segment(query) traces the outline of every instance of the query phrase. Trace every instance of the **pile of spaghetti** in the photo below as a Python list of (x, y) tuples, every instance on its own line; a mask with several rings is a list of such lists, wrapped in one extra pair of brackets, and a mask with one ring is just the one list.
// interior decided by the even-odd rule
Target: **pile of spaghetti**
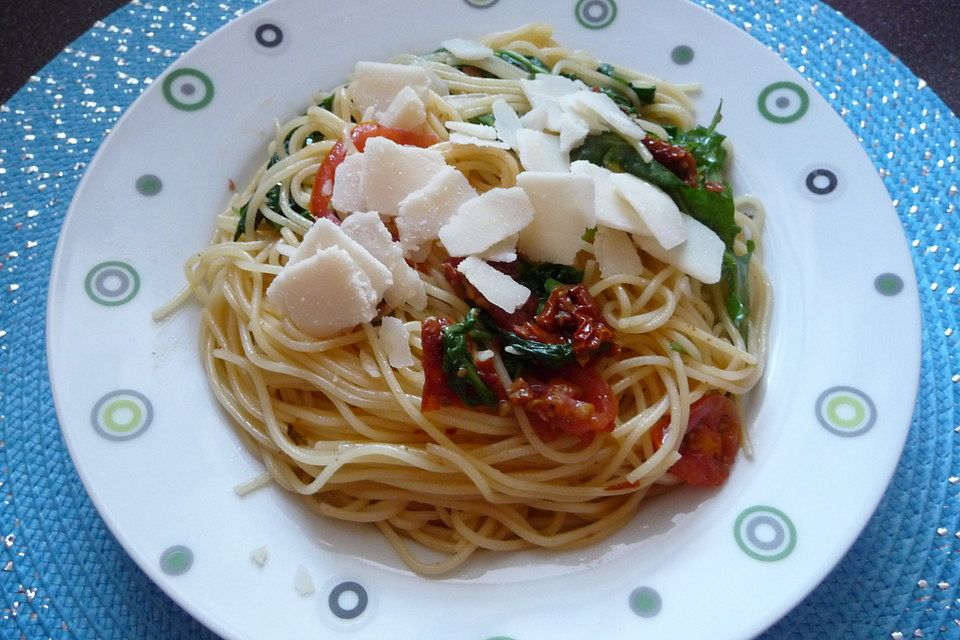
[(532, 25), (472, 41), (453, 39), (429, 55), (403, 55), (387, 63), (360, 63), (348, 83), (317, 97), (306, 113), (279, 126), (262, 168), (219, 217), (213, 242), (186, 265), (189, 287), (162, 315), (192, 295), (203, 304), (200, 351), (216, 396), (275, 483), (300, 495), (323, 517), (375, 524), (410, 568), (428, 576), (450, 572), (478, 549), (505, 551), (534, 547), (568, 549), (592, 543), (627, 524), (643, 499), (680, 483), (718, 487), (746, 442), (738, 401), (760, 378), (771, 292), (760, 262), (762, 208), (755, 198), (734, 197), (724, 176), (731, 146), (717, 130), (719, 109), (710, 126), (698, 126), (685, 88), (557, 46), (548, 26)]

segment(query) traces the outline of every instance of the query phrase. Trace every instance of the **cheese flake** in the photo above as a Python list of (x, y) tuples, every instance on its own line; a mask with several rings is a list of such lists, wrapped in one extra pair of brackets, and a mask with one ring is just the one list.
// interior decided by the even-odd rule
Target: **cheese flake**
[(408, 195), (399, 205), (399, 215), (395, 220), (404, 256), (419, 262), (426, 258), (440, 229), (456, 212), (461, 205), (478, 196), (462, 172), (452, 167), (446, 167), (439, 172), (421, 189)]
[(315, 588), (312, 577), (308, 569), (302, 565), (298, 565), (294, 577), (294, 587), (301, 596), (306, 596), (315, 593)]
[(382, 321), (379, 333), (380, 340), (391, 366), (396, 369), (413, 366), (416, 362), (412, 354), (409, 342), (409, 332), (402, 321), (398, 318), (391, 316), (384, 316)]
[(366, 202), (361, 185), (361, 181), (365, 165), (365, 155), (358, 153), (354, 153), (347, 156), (341, 164), (336, 169), (331, 202), (332, 207), (338, 211), (343, 212), (363, 211), (367, 209)]
[(393, 283), (384, 293), (384, 300), (388, 308), (394, 308), (406, 302), (415, 309), (420, 310), (426, 308), (427, 298), (424, 285), (417, 271), (410, 267), (403, 258), (402, 247), (398, 242), (394, 242), (390, 233), (376, 212), (361, 212), (347, 216), (340, 227), (344, 233), (362, 246), (391, 272)]
[(664, 249), (668, 250), (682, 243), (686, 238), (680, 210), (671, 197), (657, 187), (630, 174), (624, 173), (612, 173), (610, 180), (619, 193), (641, 217), (650, 234)]
[(387, 110), (392, 102), (405, 87), (410, 87), (422, 101), (426, 99), (431, 80), (426, 70), (419, 66), (360, 61), (356, 64), (353, 79), (349, 86), (350, 97), (360, 113), (365, 114), (371, 109), (375, 116)]
[(388, 127), (412, 130), (419, 129), (426, 119), (426, 110), (424, 102), (413, 87), (407, 86), (402, 89), (391, 102), (385, 111), (377, 118), (380, 123)]
[(448, 51), (455, 57), (465, 61), (478, 61), (492, 56), (494, 52), (491, 48), (481, 43), (471, 40), (460, 38), (453, 38), (441, 42), (440, 45)]
[(302, 258), (325, 248), (338, 247), (346, 251), (368, 277), (377, 295), (377, 302), (382, 298), (384, 293), (393, 283), (393, 278), (389, 269), (375, 257), (364, 247), (345, 233), (341, 227), (326, 219), (319, 219), (305, 234), (295, 255), (286, 265), (289, 266)]
[(288, 263), (276, 277), (267, 289), (266, 296), (299, 329), (309, 335), (320, 338), (330, 336), (361, 323), (370, 321), (377, 315), (377, 305), (380, 299), (366, 274), (349, 253), (338, 247), (328, 247), (292, 265)]
[(481, 253), (501, 241), (518, 232), (532, 221), (534, 214), (533, 207), (529, 198), (523, 190), (517, 187), (507, 188), (495, 188), (461, 205), (456, 213), (439, 231), (439, 238), (451, 256), (458, 257)]
[(569, 172), (570, 166), (569, 154), (561, 150), (559, 136), (527, 129), (523, 129), (517, 133), (518, 152), (520, 157), (520, 161), (526, 171)]
[(396, 215), (400, 203), (405, 197), (423, 187), (439, 172), (447, 166), (443, 156), (439, 151), (399, 145), (384, 137), (374, 137), (367, 141), (364, 151), (366, 159), (361, 177), (361, 188), (364, 193), (368, 207), (386, 215)]
[(484, 147), (504, 149), (510, 149), (510, 144), (496, 140), (485, 139), (466, 134), (459, 132), (453, 132), (449, 139), (450, 143), (457, 145), (469, 145), (479, 147)]
[(467, 135), (486, 140), (497, 140), (497, 129), (491, 126), (461, 121), (449, 121), (444, 124), (449, 131), (462, 133)]
[(263, 567), (268, 559), (268, 550), (266, 546), (262, 546), (250, 551), (249, 558), (259, 567)]
[(595, 209), (598, 226), (611, 228), (642, 235), (651, 235), (640, 216), (620, 194), (610, 179), (613, 173), (607, 169), (579, 159), (571, 164), (571, 173), (578, 175), (585, 175), (593, 178), (595, 191)]
[(517, 149), (517, 134), (522, 128), (521, 120), (514, 109), (502, 98), (496, 100), (492, 105), (492, 111), (495, 121), (495, 126), (498, 138), (509, 145), (512, 149)]
[(646, 134), (642, 127), (624, 113), (610, 97), (605, 94), (588, 91), (582, 91), (564, 97), (562, 103), (566, 109), (574, 111), (583, 118), (588, 120), (592, 117), (601, 123), (604, 127), (616, 132), (624, 137), (634, 141), (644, 140)]
[(507, 263), (517, 261), (517, 243), (519, 238), (519, 234), (512, 234), (512, 235), (496, 243), (489, 248), (477, 256), (488, 262), (500, 262)]
[(568, 265), (573, 263), (581, 245), (581, 239), (586, 229), (596, 225), (594, 184), (590, 176), (526, 171), (518, 175), (517, 184), (529, 197), (534, 209), (534, 220), (519, 233), (518, 249), (530, 260)]
[(641, 236), (634, 236), (634, 241), (647, 253), (656, 258), (673, 266), (706, 284), (719, 283), (725, 246), (723, 242), (716, 233), (690, 216), (682, 214), (682, 222), (686, 238), (685, 242), (669, 250), (665, 250), (654, 239)]
[(594, 240), (594, 254), (597, 260), (601, 273), (604, 278), (619, 276), (639, 276), (643, 270), (643, 265), (636, 246), (628, 233), (619, 230), (601, 227), (597, 231)]
[(470, 256), (463, 260), (457, 268), (476, 289), (491, 303), (506, 311), (511, 313), (524, 304), (531, 294), (530, 290), (475, 256)]

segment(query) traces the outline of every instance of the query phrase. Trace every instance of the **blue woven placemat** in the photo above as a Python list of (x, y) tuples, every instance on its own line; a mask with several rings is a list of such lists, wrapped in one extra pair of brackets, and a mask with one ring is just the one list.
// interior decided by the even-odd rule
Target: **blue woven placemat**
[[(47, 282), (56, 240), (76, 184), (106, 133), (145, 87), (183, 51), (259, 1), (237, 0), (215, 4), (170, 0), (158, 5), (136, 0), (93, 27), (42, 70), (0, 110), (0, 408), (0, 638), (83, 638), (194, 639), (215, 637), (161, 593), (122, 551), (95, 511), (66, 452), (53, 409), (44, 356), (44, 318)], [(843, 561), (808, 598), (767, 633), (768, 638), (960, 638), (960, 573), (953, 558), (960, 552), (960, 467), (955, 457), (960, 450), (958, 303), (960, 224), (958, 220), (960, 123), (931, 89), (860, 29), (822, 3), (796, 0), (738, 0), (717, 5), (696, 1), (752, 34), (809, 79), (857, 135), (883, 177), (909, 239), (920, 288), (924, 328), (920, 393), (912, 427), (897, 473), (873, 519)]]

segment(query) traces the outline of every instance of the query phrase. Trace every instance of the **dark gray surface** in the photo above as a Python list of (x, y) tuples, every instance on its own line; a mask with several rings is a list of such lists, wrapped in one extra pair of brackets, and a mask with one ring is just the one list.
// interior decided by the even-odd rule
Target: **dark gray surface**
[[(960, 46), (956, 43), (960, 28), (960, 0), (826, 0), (864, 29), (896, 55), (919, 76), (925, 79), (955, 113), (960, 112)], [(4, 102), (44, 65), (95, 22), (125, 4), (127, 0), (45, 0), (42, 4), (27, 0), (0, 0), (0, 103)]]

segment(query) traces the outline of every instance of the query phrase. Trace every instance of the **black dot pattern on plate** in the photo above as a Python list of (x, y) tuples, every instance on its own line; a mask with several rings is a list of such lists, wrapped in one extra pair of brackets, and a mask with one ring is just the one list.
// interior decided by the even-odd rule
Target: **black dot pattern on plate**
[(139, 177), (136, 182), (135, 185), (136, 190), (141, 194), (147, 196), (153, 196), (159, 194), (163, 186), (161, 179), (155, 175), (150, 174), (146, 174)]
[(829, 169), (825, 168), (818, 168), (809, 172), (805, 179), (805, 187), (812, 193), (816, 195), (828, 195), (832, 193), (837, 189), (839, 182), (836, 173)]
[(283, 42), (284, 34), (281, 28), (277, 25), (273, 23), (263, 23), (256, 28), (254, 35), (257, 43), (262, 46), (268, 48), (274, 48), (278, 46)]
[(899, 276), (892, 273), (884, 273), (877, 276), (874, 281), (874, 287), (879, 293), (885, 296), (894, 296), (902, 292), (904, 287), (904, 280)]
[[(361, 615), (367, 607), (369, 600), (368, 595), (364, 587), (355, 581), (347, 581), (339, 584), (332, 589), (328, 598), (328, 605), (335, 616), (345, 620), (351, 620)], [(352, 598), (355, 602), (349, 602)]]
[(606, 27), (613, 23), (617, 15), (617, 6), (615, 0), (578, 0), (575, 9), (575, 15), (577, 20), (581, 25), (590, 29), (601, 29)]

